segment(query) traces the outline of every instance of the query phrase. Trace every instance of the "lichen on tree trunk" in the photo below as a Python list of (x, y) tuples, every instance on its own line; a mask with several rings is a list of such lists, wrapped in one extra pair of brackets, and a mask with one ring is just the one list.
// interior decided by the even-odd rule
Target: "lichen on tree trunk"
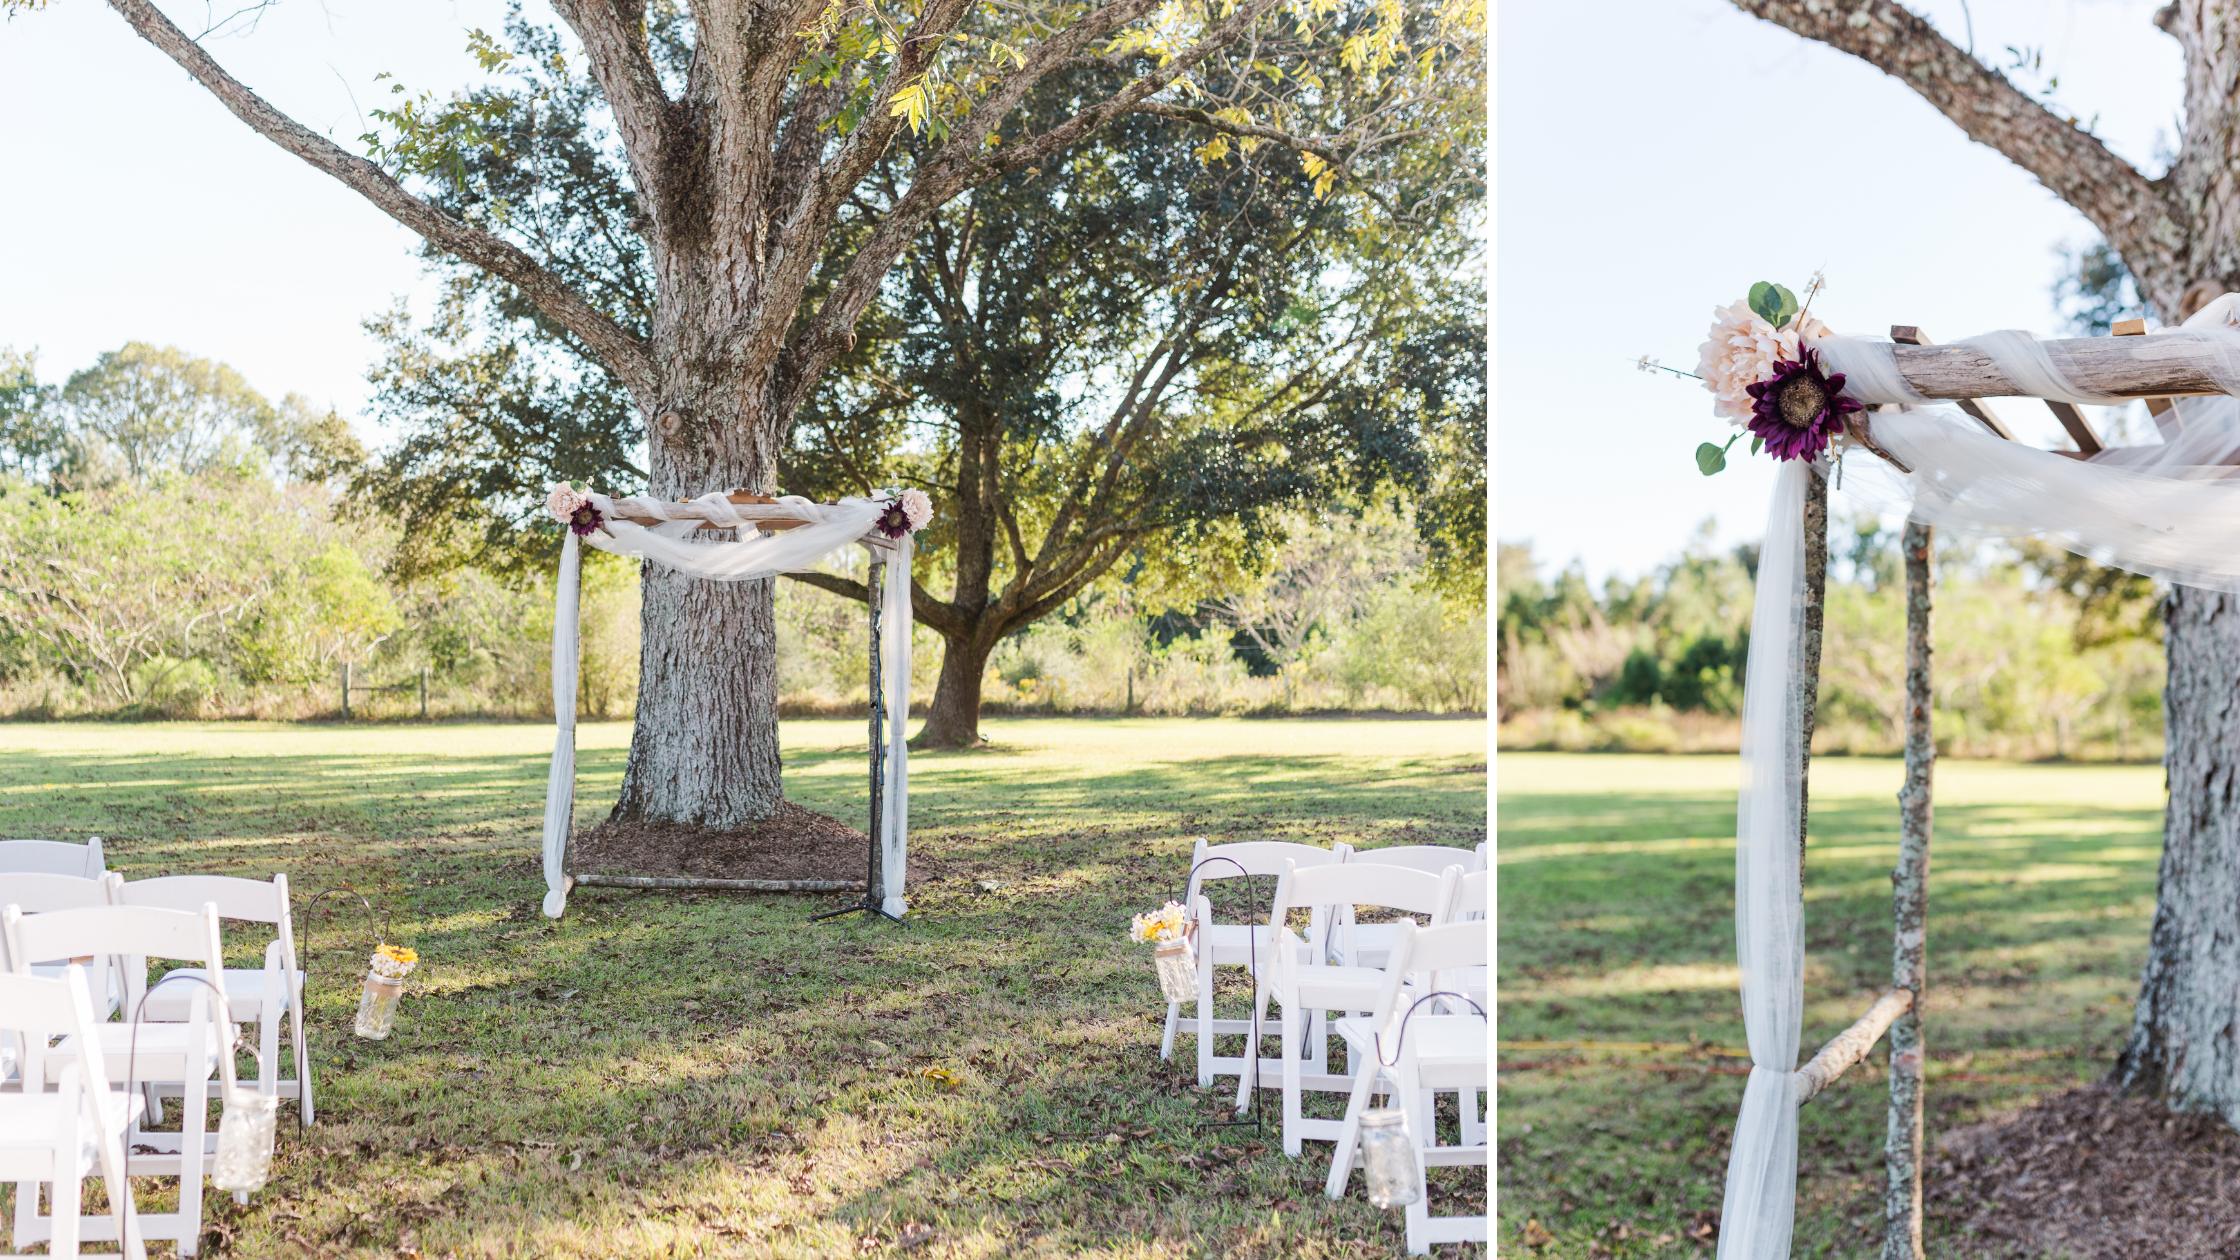
[(2158, 899), (2131, 1037), (2110, 1075), (2113, 1082), (2182, 1110), (2212, 1111), (2240, 1125), (2240, 926), (2240, 768), (2230, 752), (2240, 744), (2240, 597), (2178, 586), (2166, 602), (2168, 674), (2165, 694), (2167, 807)]
[(1907, 613), (1904, 781), (1900, 791), (1900, 852), (1893, 873), (1893, 987), (1911, 990), (1915, 1000), (1890, 1026), (1889, 1101), (1887, 1122), (1884, 1260), (1919, 1260), (1923, 1257), (1921, 1158), (1923, 1149), (1925, 1044), (1921, 1019), (1925, 1000), (1927, 884), (1933, 816), (1932, 785), (1936, 751), (1933, 730), (1932, 654), (1933, 528), (1909, 521), (1902, 536)]

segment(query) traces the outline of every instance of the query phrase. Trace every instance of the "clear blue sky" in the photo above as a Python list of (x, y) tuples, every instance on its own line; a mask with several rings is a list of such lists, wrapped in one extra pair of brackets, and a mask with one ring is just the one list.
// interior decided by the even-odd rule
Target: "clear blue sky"
[[(1941, 340), (2004, 327), (2056, 331), (2050, 286), (2058, 270), (2054, 247), (2096, 239), (2089, 224), (1995, 151), (1976, 145), (1910, 90), (1872, 68), (1710, 0), (1635, 0), (1587, 4), (1503, 1), (1498, 14), (1496, 445), (1497, 534), (1506, 541), (1531, 540), (1545, 569), (1579, 558), (1593, 576), (1639, 574), (1677, 552), (1701, 520), (1715, 516), (1722, 544), (1759, 536), (1773, 477), (1767, 461), (1743, 459), (1708, 480), (1693, 469), (1693, 447), (1730, 433), (1694, 382), (1640, 375), (1629, 362), (1645, 353), (1691, 371), (1711, 313), (1763, 278), (1798, 288), (1819, 268), (1831, 286), (1814, 308), (1839, 332), (1885, 333), (1891, 323), (1917, 324)], [(2180, 127), (2182, 60), (2176, 43), (2150, 24), (2154, 3), (1974, 0), (1974, 47), (2004, 67), (2007, 46), (2043, 48), (2043, 73), (2016, 78), (2036, 89), (2058, 73), (2054, 101), (2084, 119), (2122, 156), (2156, 175), (2157, 130), (2171, 143)], [(2001, 408), (2051, 446), (2058, 429), (2038, 404), (2017, 401)], [(1967, 40), (1960, 3), (1915, 5), (1958, 42)]]
[[(296, 390), (355, 414), (369, 392), (363, 375), (376, 350), (358, 324), (405, 295), (424, 313), (434, 290), (421, 277), (415, 237), (343, 187), (254, 134), (98, 0), (57, 0), (46, 9), (0, 22), (0, 159), (7, 194), (0, 196), (0, 345), (39, 349), (41, 374), (55, 380), (130, 339), (174, 345), (231, 363), (269, 397)], [(230, 30), (206, 41), (221, 64), (300, 121), (361, 153), (362, 112), (389, 100), (383, 70), (414, 88), (447, 92), (475, 80), (465, 32), (478, 26), (497, 33), (505, 16), (503, 0), (284, 0), (265, 11), (253, 29)], [(203, 6), (164, 0), (162, 8), (191, 35), (212, 20)]]

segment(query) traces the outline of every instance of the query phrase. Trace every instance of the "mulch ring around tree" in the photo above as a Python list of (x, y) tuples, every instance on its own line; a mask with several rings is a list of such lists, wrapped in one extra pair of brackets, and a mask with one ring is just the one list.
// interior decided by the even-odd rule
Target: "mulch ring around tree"
[(2093, 1084), (2042, 1100), (2010, 1118), (1968, 1126), (1941, 1137), (1926, 1171), (1925, 1198), (1934, 1236), (1951, 1227), (1972, 1238), (1963, 1245), (1966, 1254), (1992, 1256), (2061, 1255), (2083, 1260), (2188, 1260), (2240, 1256), (2240, 1136), (2213, 1115), (2171, 1113), (2153, 1102), (2127, 1097), (2106, 1084)]
[[(577, 834), (571, 844), (569, 867), (572, 872), (645, 876), (772, 880), (843, 880), (861, 883), (866, 871), (867, 839), (864, 833), (831, 817), (788, 801), (767, 821), (746, 829), (722, 830), (656, 823), (607, 821)], [(907, 878), (914, 885), (926, 876), (921, 864), (913, 855)]]

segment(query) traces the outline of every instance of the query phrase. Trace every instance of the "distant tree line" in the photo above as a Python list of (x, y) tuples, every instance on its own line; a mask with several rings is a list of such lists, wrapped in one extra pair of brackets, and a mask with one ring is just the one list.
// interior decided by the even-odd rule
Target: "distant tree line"
[[(1611, 578), (1596, 591), (1577, 565), (1545, 574), (1527, 545), (1502, 543), (1498, 555), (1496, 687), (1505, 745), (1660, 750), (1733, 746), (1744, 687), (1758, 548), (1753, 542), (1723, 552), (1710, 546), (1709, 522), (1677, 558), (1634, 580)], [(1944, 546), (1937, 609), (1936, 728), (1941, 749), (1958, 755), (2140, 758), (2161, 752), (2161, 594), (2153, 582), (2037, 543)], [(1902, 742), (1904, 612), (1896, 534), (1869, 519), (1833, 530), (1818, 743), (1823, 748), (1891, 752)]]

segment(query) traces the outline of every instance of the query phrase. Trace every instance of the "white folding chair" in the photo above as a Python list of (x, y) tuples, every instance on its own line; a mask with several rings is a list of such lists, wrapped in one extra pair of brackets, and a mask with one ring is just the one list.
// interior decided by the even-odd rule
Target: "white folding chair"
[[(121, 876), (110, 871), (97, 878), (55, 873), (0, 871), (0, 905), (15, 905), (28, 914), (117, 904), (117, 889), (122, 884)], [(97, 1016), (103, 1019), (117, 1010), (120, 997), (119, 981), (112, 957), (97, 969), (102, 997)], [(31, 975), (58, 979), (67, 964), (66, 960), (32, 960)], [(0, 942), (0, 968), (8, 963), (4, 944)], [(81, 960), (91, 967), (93, 960)]]
[[(1485, 1166), (1488, 1152), (1481, 1124), (1474, 1143), (1466, 1121), (1460, 1146), (1438, 1144), (1433, 1099), (1437, 1092), (1457, 1092), (1469, 1112), (1488, 1083), (1488, 1021), (1480, 1013), (1447, 1014), (1433, 997), (1453, 974), (1488, 965), (1488, 942), (1484, 925), (1467, 922), (1420, 930), (1404, 919), (1394, 939), (1391, 965), (1374, 1011), (1368, 1017), (1339, 1019), (1333, 1025), (1363, 1067), (1357, 1074), (1326, 1181), (1325, 1194), (1334, 1200), (1344, 1195), (1358, 1140), (1361, 1116), (1373, 1094), (1397, 1095), (1420, 1166)], [(1486, 1216), (1430, 1217), (1427, 1186), (1419, 1185), (1416, 1202), (1406, 1208), (1407, 1251), (1423, 1255), (1433, 1243), (1488, 1240)], [(1420, 988), (1406, 983), (1410, 975), (1427, 977)]]
[(0, 872), (15, 872), (65, 874), (97, 879), (107, 871), (100, 837), (93, 837), (84, 845), (32, 839), (0, 840)]
[[(1301, 1091), (1351, 1092), (1354, 1075), (1302, 1072), (1302, 1048), (1321, 1051), (1327, 1039), (1322, 1020), (1329, 1009), (1360, 1013), (1372, 1010), (1387, 978), (1382, 968), (1329, 964), (1325, 945), (1300, 939), (1287, 925), (1290, 910), (1336, 907), (1347, 913), (1360, 904), (1428, 915), (1441, 913), (1452, 902), (1461, 873), (1454, 866), (1438, 877), (1400, 866), (1342, 864), (1303, 870), (1288, 867), (1278, 883), (1270, 921), (1275, 928), (1277, 967), (1263, 982), (1260, 1002), (1272, 995), (1280, 1007), (1284, 1150), (1297, 1156), (1303, 1139), (1334, 1140), (1342, 1122), (1303, 1116)], [(1240, 1080), (1237, 1102), (1240, 1113), (1249, 1102), (1250, 1079)]]
[[(57, 1090), (0, 1095), (0, 1182), (16, 1183), (14, 1249), (45, 1240), (49, 1255), (76, 1257), (89, 1221), (108, 1220), (111, 1228), (103, 1237), (123, 1237), (126, 1256), (145, 1258), (121, 1137), (129, 1125), (130, 1097), (110, 1090), (102, 1057), (94, 1052), (96, 1023), (83, 969), (72, 965), (58, 978), (0, 973), (0, 1006), (13, 1026), (29, 1034), (28, 1080), (47, 1076), (49, 1060), (58, 1061)], [(85, 1219), (81, 1214), (81, 1183), (98, 1165), (108, 1193), (110, 1216)], [(38, 1211), (41, 1183), (48, 1185), (52, 1211), (44, 1216)], [(61, 1035), (62, 1046), (48, 1050), (49, 1038)]]
[[(1348, 864), (1398, 865), (1440, 877), (1448, 866), (1459, 866), (1466, 874), (1482, 870), (1484, 865), (1483, 846), (1474, 851), (1439, 845), (1410, 845), (1371, 849), (1353, 849), (1345, 859)], [(1331, 938), (1332, 948), (1352, 951), (1333, 953), (1330, 960), (1345, 965), (1383, 967), (1391, 942), (1395, 924), (1354, 925), (1349, 909), (1338, 909), (1338, 928)], [(1434, 914), (1433, 924), (1445, 922), (1454, 914), (1449, 908)]]
[[(216, 904), (220, 918), (271, 925), (277, 936), (266, 948), (262, 969), (225, 969), (221, 981), (234, 1019), (258, 1025), (263, 1078), (257, 1081), (261, 1092), (299, 1100), (299, 1124), (314, 1123), (308, 1051), (303, 1028), (302, 994), (305, 977), (295, 950), (288, 879), (283, 872), (266, 881), (211, 875), (170, 876), (122, 883), (121, 903), (193, 911), (206, 904)], [(201, 968), (172, 970), (147, 993), (144, 1018), (165, 1023), (183, 1020), (190, 997), (203, 990)], [(280, 1078), (279, 1035), (284, 1018), (290, 1023), (295, 1080)]]
[[(199, 913), (140, 906), (110, 906), (25, 915), (12, 907), (0, 907), (0, 936), (5, 938), (13, 970), (25, 974), (24, 959), (116, 954), (123, 957), (125, 1021), (94, 1025), (94, 1039), (103, 1056), (107, 1078), (129, 1092), (138, 1086), (147, 1094), (126, 1136), (128, 1173), (133, 1176), (176, 1176), (179, 1180), (179, 1210), (169, 1213), (143, 1213), (140, 1219), (144, 1237), (175, 1239), (179, 1256), (193, 1255), (200, 1240), (204, 1170), (214, 1152), (206, 1114), (212, 1076), (218, 1076), (222, 1090), (234, 1086), (233, 1029), (218, 1011), (208, 988), (197, 984), (184, 1023), (136, 1023), (129, 1018), (144, 993), (148, 957), (197, 962), (211, 975), (224, 969), (217, 907), (206, 904)], [(174, 1085), (183, 1101), (180, 1133), (149, 1131), (140, 1119), (161, 1123), (161, 1091)], [(55, 1083), (64, 1064), (59, 1055), (76, 1049), (66, 1041), (46, 1060), (48, 1084)], [(84, 1238), (109, 1238), (91, 1218), (84, 1224)], [(17, 1247), (26, 1244), (19, 1219)]]
[[(1255, 841), (1210, 846), (1202, 836), (1196, 840), (1183, 904), (1190, 909), (1196, 928), (1199, 991), (1196, 1003), (1195, 1030), (1198, 1084), (1202, 1088), (1213, 1086), (1217, 1074), (1235, 1073), (1249, 1080), (1247, 1055), (1221, 1056), (1214, 1053), (1216, 1035), (1242, 1034), (1248, 1039), (1248, 1053), (1258, 1053), (1253, 1030), (1266, 1024), (1251, 1019), (1215, 1019), (1212, 1013), (1216, 966), (1245, 967), (1255, 972), (1256, 988), (1273, 971), (1269, 929), (1266, 925), (1217, 923), (1203, 888), (1206, 881), (1250, 877), (1280, 877), (1287, 862), (1300, 867), (1314, 867), (1339, 862), (1348, 848), (1342, 844), (1331, 850), (1291, 842)], [(1181, 1002), (1169, 1002), (1161, 1048), (1161, 1059), (1170, 1058), (1180, 1018)], [(1263, 1071), (1275, 1071), (1279, 1064), (1263, 1059)]]

